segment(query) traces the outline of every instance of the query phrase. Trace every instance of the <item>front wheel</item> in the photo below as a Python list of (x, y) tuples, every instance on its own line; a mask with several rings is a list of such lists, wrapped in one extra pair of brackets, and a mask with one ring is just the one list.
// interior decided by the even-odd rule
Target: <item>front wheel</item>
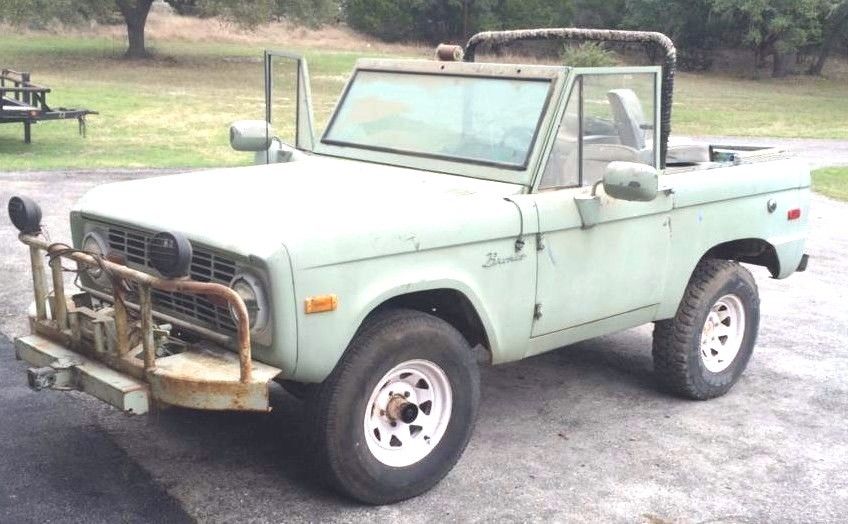
[(675, 317), (655, 323), (653, 348), (654, 368), (659, 380), (674, 393), (693, 399), (703, 400), (723, 395), (734, 385), (744, 370), (752, 354), (757, 335), (759, 319), (759, 299), (756, 284), (751, 274), (737, 262), (715, 259), (704, 259), (697, 266), (691, 278)]
[(369, 321), (354, 339), (334, 371), (319, 388), (310, 405), (313, 441), (318, 461), (326, 478), (341, 492), (366, 503), (387, 504), (419, 495), (437, 484), (458, 461), (471, 436), (479, 402), (479, 372), (471, 348), (459, 332), (443, 320), (418, 311), (397, 310), (377, 315)]

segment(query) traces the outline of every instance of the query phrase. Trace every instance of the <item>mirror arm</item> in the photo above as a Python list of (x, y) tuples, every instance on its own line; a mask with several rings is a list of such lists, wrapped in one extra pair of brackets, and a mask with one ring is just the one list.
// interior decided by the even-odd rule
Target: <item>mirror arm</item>
[(592, 186), (591, 193), (591, 197), (594, 197), (593, 198), (597, 196), (597, 188), (601, 185), (603, 184), (603, 179), (596, 181)]

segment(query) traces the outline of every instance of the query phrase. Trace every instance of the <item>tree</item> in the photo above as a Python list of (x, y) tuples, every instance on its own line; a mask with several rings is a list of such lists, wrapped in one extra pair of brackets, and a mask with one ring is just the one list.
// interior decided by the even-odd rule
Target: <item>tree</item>
[[(16, 25), (43, 26), (53, 21), (72, 24), (89, 20), (112, 21), (118, 14), (127, 28), (128, 47), (125, 56), (129, 58), (144, 58), (150, 56), (146, 46), (145, 37), (146, 22), (154, 0), (0, 0), (0, 20)], [(338, 0), (172, 0), (178, 11), (209, 16), (219, 16), (244, 26), (250, 27), (271, 21), (276, 16), (286, 16), (289, 12), (296, 18), (309, 19), (314, 25), (320, 17), (325, 17), (337, 10)]]
[(127, 28), (128, 40), (128, 48), (124, 56), (130, 58), (145, 58), (149, 56), (148, 52), (145, 45), (145, 29), (146, 23), (153, 0), (116, 0), (117, 7), (124, 19), (125, 24)]
[(411, 33), (414, 23), (414, 16), (410, 10), (411, 0), (347, 0), (344, 5), (344, 9), (348, 23), (352, 28), (388, 41), (397, 41), (405, 38), (410, 39), (414, 37)]
[[(694, 71), (704, 71), (711, 68), (713, 51), (722, 44), (723, 33), (732, 33), (724, 24), (718, 23), (715, 16), (711, 16), (711, 7), (710, 0), (626, 0), (623, 10), (622, 27), (632, 29), (658, 31), (668, 35), (675, 43), (678, 49), (678, 65), (681, 70)], [(656, 46), (647, 46), (646, 51), (651, 61), (656, 60)]]
[(821, 31), (820, 14), (827, 4), (829, 0), (712, 0), (712, 13), (717, 14), (724, 22), (733, 26), (744, 28), (743, 43), (754, 50), (759, 64), (767, 56), (772, 56), (772, 76), (783, 77), (790, 73), (791, 56), (805, 43), (817, 39)]
[(681, 48), (711, 49), (717, 46), (721, 38), (720, 29), (710, 15), (711, 8), (709, 0), (626, 0), (624, 12), (623, 25), (628, 28), (663, 32), (673, 39), (676, 45)]
[(507, 29), (567, 25), (573, 21), (572, 0), (347, 0), (341, 4), (348, 24), (355, 29), (389, 41), (406, 40), (434, 43), (449, 41), (462, 41), (475, 32), (485, 29)]
[(572, 0), (574, 15), (573, 25), (577, 27), (598, 28), (617, 28), (621, 27), (622, 21), (626, 14), (626, 0)]
[(840, 38), (848, 36), (848, 0), (845, 0), (831, 7), (825, 20), (823, 26), (823, 37), (819, 52), (817, 59), (808, 72), (810, 75), (821, 75), (825, 64), (834, 47)]
[(275, 0), (197, 0), (198, 7), (204, 16), (217, 16), (230, 22), (246, 28), (251, 28), (272, 21)]
[(312, 27), (316, 27), (338, 19), (340, 8), (340, 0), (272, 0), (260, 1), (254, 0), (242, 3), (225, 0), (167, 0), (178, 14), (185, 16), (207, 17), (214, 16), (221, 16), (240, 25), (249, 27), (267, 22), (273, 19), (284, 19)]
[(491, 0), (482, 6), (481, 13), (486, 15), (480, 19), (487, 29), (522, 29), (533, 28), (542, 26), (557, 27), (573, 25), (574, 17), (574, 2), (570, 0)]
[(340, 4), (339, 0), (275, 0), (274, 16), (312, 27), (319, 27), (325, 23), (338, 21), (340, 14)]
[(116, 14), (120, 14), (126, 24), (129, 43), (126, 56), (134, 58), (148, 56), (144, 40), (144, 28), (153, 0), (0, 0), (0, 19), (12, 24), (39, 27), (55, 21), (67, 24), (74, 24), (89, 20), (112, 21)]
[(79, 23), (89, 20), (105, 21), (109, 19), (114, 11), (114, 3), (110, 0), (0, 0), (0, 21), (19, 26), (24, 26), (37, 29), (46, 27), (50, 23), (55, 21), (71, 24)]

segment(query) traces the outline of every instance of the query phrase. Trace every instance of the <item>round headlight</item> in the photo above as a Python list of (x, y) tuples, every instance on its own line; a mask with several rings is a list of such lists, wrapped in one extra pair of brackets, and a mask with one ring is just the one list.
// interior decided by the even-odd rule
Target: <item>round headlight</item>
[(151, 237), (148, 243), (148, 251), (150, 264), (163, 276), (167, 278), (177, 278), (189, 275), (193, 250), (190, 242), (183, 234), (175, 232), (160, 232)]
[(30, 234), (34, 234), (41, 231), (41, 226), (42, 212), (39, 206), (31, 198), (20, 196), (13, 196), (8, 203), (8, 213), (12, 223), (21, 233)]
[[(82, 250), (90, 254), (104, 257), (108, 254), (109, 248), (108, 242), (103, 234), (98, 231), (92, 231), (85, 235), (82, 245)], [(108, 289), (111, 288), (111, 281), (108, 275), (101, 268), (87, 268), (86, 273), (96, 287)]]
[[(263, 326), (267, 317), (267, 308), (260, 281), (254, 276), (250, 274), (240, 274), (232, 282), (230, 287), (241, 297), (245, 304), (247, 309), (250, 328), (253, 329)], [(230, 306), (230, 312), (234, 320), (238, 323), (238, 318), (233, 308)]]

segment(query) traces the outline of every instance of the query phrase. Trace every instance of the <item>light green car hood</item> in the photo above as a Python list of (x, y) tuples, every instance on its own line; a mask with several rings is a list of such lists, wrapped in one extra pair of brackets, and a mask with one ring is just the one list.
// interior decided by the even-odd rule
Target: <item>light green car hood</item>
[(180, 231), (194, 241), (229, 252), (266, 259), (287, 247), (295, 267), (305, 268), (465, 243), (518, 234), (520, 218), (516, 207), (503, 198), (521, 192), (522, 186), (354, 161), (312, 156), (290, 163), (203, 171), (102, 185), (88, 192), (77, 204), (75, 210), (86, 216), (152, 230)]

